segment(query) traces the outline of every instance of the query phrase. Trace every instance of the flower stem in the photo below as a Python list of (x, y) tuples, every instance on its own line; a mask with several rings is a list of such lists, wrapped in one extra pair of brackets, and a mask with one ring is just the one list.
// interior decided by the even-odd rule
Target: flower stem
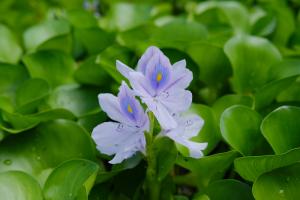
[(150, 125), (150, 130), (146, 135), (146, 146), (147, 162), (148, 164), (146, 173), (145, 192), (149, 200), (156, 200), (160, 199), (160, 182), (157, 178), (157, 165), (155, 153), (153, 147), (154, 137), (153, 132), (155, 124), (155, 121), (154, 116), (152, 112), (149, 113)]

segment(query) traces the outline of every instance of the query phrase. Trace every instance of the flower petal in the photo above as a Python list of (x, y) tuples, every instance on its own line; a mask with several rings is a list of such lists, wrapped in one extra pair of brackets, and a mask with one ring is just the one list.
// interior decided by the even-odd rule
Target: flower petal
[(118, 98), (108, 93), (104, 93), (106, 94), (101, 94), (98, 96), (99, 102), (100, 105), (102, 110), (107, 113), (107, 114), (112, 120), (127, 124), (133, 124), (122, 112), (120, 108), (120, 104)]
[(198, 158), (202, 156), (203, 156), (202, 150), (203, 150), (207, 147), (207, 143), (201, 143), (192, 141), (191, 138), (197, 135), (200, 131), (204, 123), (204, 121), (198, 116), (194, 114), (189, 114), (191, 115), (182, 116), (178, 116), (177, 115), (176, 120), (179, 126), (173, 129), (162, 131), (162, 133), (161, 134), (166, 136), (170, 138), (175, 141), (175, 142), (184, 146), (189, 149), (190, 156), (194, 158)]
[(203, 152), (201, 151), (205, 150), (208, 144), (206, 143), (201, 143), (190, 141), (186, 141), (186, 146), (188, 147), (190, 155), (190, 157), (194, 158), (198, 158), (203, 157)]
[(197, 115), (195, 114), (188, 114), (190, 115), (181, 116), (178, 122), (179, 126), (184, 127), (184, 134), (183, 136), (188, 139), (189, 139), (198, 135), (204, 124), (204, 120)]
[(120, 87), (118, 95), (118, 99), (120, 103), (121, 109), (121, 110), (123, 113), (125, 115), (131, 120), (136, 123), (135, 124), (135, 125), (140, 127), (145, 126), (145, 123), (149, 122), (147, 114), (144, 111), (140, 103), (136, 99), (133, 91), (129, 88), (127, 84), (123, 81)]
[(143, 102), (146, 104), (147, 104), (149, 110), (152, 111), (158, 121), (163, 129), (171, 129), (177, 127), (177, 123), (171, 113), (167, 110), (165, 106), (160, 103), (161, 102), (156, 101), (156, 99), (152, 98), (142, 98)]
[(155, 94), (153, 90), (146, 79), (146, 78), (142, 73), (138, 72), (131, 72), (129, 75), (129, 80), (131, 84), (131, 85), (138, 96), (143, 97), (149, 97), (154, 95)]
[(153, 55), (158, 53), (161, 52), (160, 49), (154, 46), (150, 46), (141, 57), (138, 62), (137, 66), (137, 70), (138, 72), (142, 72), (145, 76), (147, 64)]
[(145, 146), (145, 140), (143, 132), (139, 129), (132, 127), (130, 127), (120, 123), (110, 122), (105, 122), (95, 127), (92, 133), (92, 137), (96, 144), (97, 148), (100, 152), (105, 154), (110, 155), (116, 154), (113, 160), (109, 162), (113, 164), (121, 162), (125, 159), (129, 158), (138, 151), (144, 152)]
[(135, 72), (133, 69), (121, 62), (122, 61), (117, 60), (116, 63), (117, 68), (120, 73), (126, 78), (129, 79), (129, 73), (131, 72)]
[(183, 60), (176, 62), (172, 67), (172, 72), (171, 79), (168, 84), (168, 85), (165, 90), (167, 90), (170, 88), (174, 87), (184, 89), (188, 87), (191, 82), (193, 78), (193, 76), (192, 72), (188, 69), (186, 67), (186, 61), (184, 60)]
[(175, 88), (171, 88), (168, 90), (160, 93), (158, 97), (157, 97), (159, 102), (160, 102), (172, 113), (184, 112), (184, 111), (188, 110), (191, 105), (192, 101), (192, 94), (190, 91), (182, 89)]

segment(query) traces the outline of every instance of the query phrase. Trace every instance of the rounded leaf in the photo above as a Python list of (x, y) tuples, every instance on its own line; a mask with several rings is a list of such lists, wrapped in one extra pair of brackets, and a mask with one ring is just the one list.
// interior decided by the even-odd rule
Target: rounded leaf
[(27, 174), (23, 172), (19, 171), (10, 171), (6, 172), (0, 173), (0, 200), (43, 200), (43, 197), (41, 189), (39, 184), (34, 178)]
[(289, 150), (300, 146), (300, 131), (299, 127), (300, 109), (299, 107), (289, 106), (281, 106), (275, 110), (265, 117), (263, 121), (261, 126), (261, 130), (264, 136), (267, 140), (277, 155), (278, 154), (284, 153)]
[(260, 115), (253, 110), (246, 106), (236, 105), (237, 106), (232, 106), (225, 110), (221, 116), (220, 120), (220, 124), (221, 132), (223, 137), (226, 141), (231, 146), (242, 154), (245, 155), (252, 155), (263, 140), (263, 137), (260, 132), (260, 126), (262, 119)]

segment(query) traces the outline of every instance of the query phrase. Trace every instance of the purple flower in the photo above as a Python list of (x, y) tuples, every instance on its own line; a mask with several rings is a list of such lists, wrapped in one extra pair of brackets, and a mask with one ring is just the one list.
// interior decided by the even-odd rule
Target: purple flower
[(187, 69), (185, 60), (182, 60), (172, 65), (167, 57), (156, 47), (149, 47), (138, 62), (137, 71), (135, 71), (119, 61), (117, 61), (117, 67), (121, 74), (125, 76), (130, 82), (137, 95), (141, 97), (142, 101), (147, 105), (149, 110), (153, 112), (163, 129), (169, 129), (177, 127), (177, 122), (172, 115), (175, 113), (179, 113), (185, 111), (190, 107), (192, 100), (192, 93), (186, 89), (189, 85), (193, 78), (191, 71)]
[(175, 116), (176, 122), (177, 120), (178, 125), (176, 128), (168, 130), (163, 130), (160, 134), (168, 137), (177, 143), (182, 145), (188, 148), (189, 150), (190, 156), (194, 158), (199, 158), (203, 156), (202, 150), (203, 150), (207, 147), (207, 143), (200, 143), (192, 141), (191, 142), (191, 138), (196, 137), (203, 126), (204, 122), (200, 117), (194, 114), (189, 114), (191, 115), (179, 116)]
[(130, 157), (134, 154), (139, 151), (145, 153), (145, 143), (144, 131), (149, 131), (149, 120), (147, 115), (138, 101), (136, 100), (132, 90), (130, 90), (126, 83), (123, 81), (117, 97), (110, 94), (99, 94), (99, 102), (102, 109), (110, 118), (117, 122), (105, 122), (95, 127), (92, 133), (92, 137), (97, 145), (97, 149), (102, 153), (109, 155), (115, 155), (113, 159), (108, 163), (114, 164), (119, 163), (126, 159)]

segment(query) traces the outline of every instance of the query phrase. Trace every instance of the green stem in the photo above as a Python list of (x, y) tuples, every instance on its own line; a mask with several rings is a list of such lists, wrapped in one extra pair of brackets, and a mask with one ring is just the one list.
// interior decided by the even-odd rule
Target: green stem
[(146, 194), (149, 200), (156, 200), (160, 199), (160, 182), (157, 178), (157, 170), (156, 172), (157, 166), (155, 154), (153, 147), (154, 137), (153, 132), (155, 124), (155, 120), (152, 112), (149, 113), (150, 125), (150, 130), (149, 132), (145, 134), (146, 138), (146, 146), (147, 162), (148, 164), (146, 174)]

